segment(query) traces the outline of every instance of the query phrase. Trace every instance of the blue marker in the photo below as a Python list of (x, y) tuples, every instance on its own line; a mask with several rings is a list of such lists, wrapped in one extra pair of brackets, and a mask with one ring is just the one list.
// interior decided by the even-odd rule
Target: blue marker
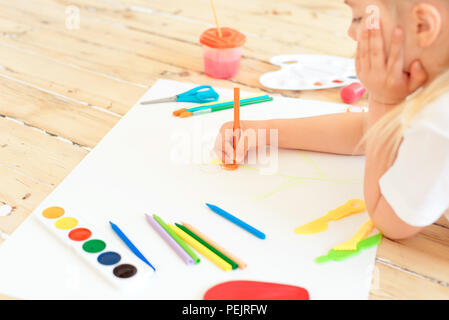
[(111, 222), (109, 222), (113, 230), (120, 238), (133, 253), (140, 259), (148, 265), (155, 271), (157, 271), (145, 257), (135, 246), (120, 229), (118, 226)]
[(234, 216), (220, 208), (214, 205), (205, 203), (213, 212), (214, 212), (232, 222), (247, 231), (251, 233), (257, 237), (261, 239), (265, 239), (266, 238), (265, 234), (251, 226)]

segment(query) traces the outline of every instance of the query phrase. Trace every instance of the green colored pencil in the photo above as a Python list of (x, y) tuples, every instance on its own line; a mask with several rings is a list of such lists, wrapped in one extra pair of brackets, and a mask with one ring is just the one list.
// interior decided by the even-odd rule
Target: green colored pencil
[(157, 215), (153, 214), (154, 219), (163, 227), (178, 244), (192, 257), (196, 264), (200, 262), (199, 258), (183, 240), (159, 217)]
[(174, 224), (206, 247), (228, 263), (232, 266), (232, 269), (237, 269), (239, 265), (214, 247), (197, 235), (192, 231), (183, 225), (176, 223)]
[[(180, 116), (182, 118), (189, 117), (195, 115), (205, 114), (224, 110), (231, 109), (235, 106), (232, 104), (227, 105), (214, 107), (213, 107), (192, 112), (187, 111), (183, 112)], [(240, 105), (241, 107), (254, 104), (271, 101), (274, 99), (271, 97), (267, 97), (269, 98), (264, 98), (252, 100), (251, 101), (243, 102)]]
[[(221, 102), (219, 101), (212, 103), (208, 103), (189, 108), (184, 111), (190, 112), (194, 112), (205, 109), (219, 107), (231, 105), (233, 106), (234, 104), (234, 100), (227, 100), (229, 101), (225, 101)], [(271, 97), (268, 95), (262, 95), (258, 96), (255, 96), (242, 99), (240, 99), (240, 104), (253, 101), (256, 100), (268, 98)]]
[[(205, 113), (209, 113), (224, 110), (228, 109), (232, 109), (234, 107), (233, 103), (232, 105), (220, 106), (213, 107), (206, 109), (201, 110), (193, 112), (193, 116), (194, 115)], [(274, 100), (273, 99), (272, 97), (268, 97), (268, 98), (255, 99), (251, 101), (246, 101), (241, 103), (240, 106), (245, 106), (260, 103), (270, 101)]]

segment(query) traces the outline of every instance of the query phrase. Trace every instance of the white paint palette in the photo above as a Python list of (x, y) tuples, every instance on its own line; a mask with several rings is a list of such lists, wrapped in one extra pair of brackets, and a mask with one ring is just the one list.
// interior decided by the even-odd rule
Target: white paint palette
[(353, 59), (334, 56), (322, 55), (290, 54), (274, 56), (270, 59), (270, 63), (281, 67), (280, 70), (263, 74), (259, 79), (260, 83), (267, 88), (281, 90), (312, 90), (333, 88), (346, 86), (356, 81), (355, 65)]

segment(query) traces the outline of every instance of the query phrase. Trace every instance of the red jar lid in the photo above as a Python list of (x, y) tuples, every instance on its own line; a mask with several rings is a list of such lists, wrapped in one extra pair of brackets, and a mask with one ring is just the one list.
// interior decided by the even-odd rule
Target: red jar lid
[(223, 37), (219, 37), (217, 28), (211, 28), (203, 32), (200, 38), (200, 43), (209, 47), (219, 49), (234, 48), (243, 46), (246, 40), (246, 36), (238, 31), (227, 27), (220, 28)]

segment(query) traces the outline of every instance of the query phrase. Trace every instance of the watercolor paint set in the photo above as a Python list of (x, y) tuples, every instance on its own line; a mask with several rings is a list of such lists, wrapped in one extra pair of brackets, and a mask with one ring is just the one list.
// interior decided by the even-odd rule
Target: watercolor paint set
[(71, 212), (61, 207), (54, 206), (47, 208), (35, 216), (49, 232), (58, 238), (63, 244), (72, 249), (87, 263), (106, 279), (110, 284), (119, 289), (135, 289), (145, 284), (154, 272), (154, 270), (144, 265), (137, 259), (123, 250), (119, 251), (112, 246), (109, 238), (97, 233), (94, 228), (86, 224), (77, 216), (76, 212)]

